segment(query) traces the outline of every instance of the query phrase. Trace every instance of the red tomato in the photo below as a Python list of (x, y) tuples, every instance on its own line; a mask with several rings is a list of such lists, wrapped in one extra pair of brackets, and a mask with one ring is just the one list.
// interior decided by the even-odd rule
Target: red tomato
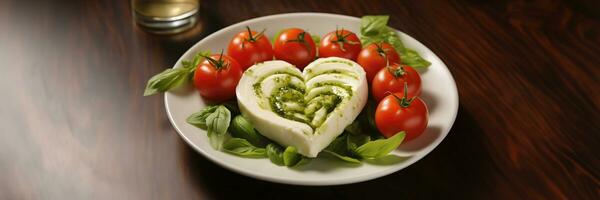
[(400, 63), (400, 58), (393, 46), (388, 43), (383, 43), (379, 44), (373, 43), (366, 47), (361, 50), (358, 56), (357, 61), (363, 68), (365, 70), (368, 82), (371, 83), (377, 72), (379, 72), (383, 68), (394, 63)]
[(235, 89), (242, 75), (243, 71), (238, 62), (231, 57), (222, 54), (215, 54), (207, 57), (200, 63), (198, 65), (194, 74), (194, 84), (202, 97), (213, 102), (222, 102), (235, 97)]
[(403, 93), (404, 91), (404, 84), (407, 83), (408, 85), (408, 98), (419, 96), (421, 92), (421, 79), (419, 74), (412, 67), (405, 65), (401, 65), (396, 63), (389, 66), (381, 69), (375, 76), (372, 82), (371, 87), (373, 97), (379, 102), (380, 101), (389, 94), (398, 92)]
[(319, 49), (319, 57), (338, 57), (356, 60), (357, 57), (362, 48), (361, 43), (357, 35), (352, 32), (342, 29), (328, 33), (324, 37), (320, 42)]
[(237, 34), (230, 42), (227, 50), (227, 54), (235, 59), (240, 65), (244, 70), (248, 68), (256, 63), (274, 59), (273, 58), (273, 50), (268, 38), (262, 33), (265, 31), (259, 33), (251, 30), (247, 26), (247, 31), (243, 31)]
[(277, 59), (283, 60), (288, 62), (294, 65), (300, 69), (302, 69), (316, 58), (316, 48), (310, 34), (301, 29), (297, 28), (291, 28), (281, 32), (274, 44), (274, 54)]
[(408, 99), (405, 92), (404, 97), (400, 97), (401, 93), (395, 93), (384, 98), (379, 104), (376, 110), (375, 119), (376, 125), (381, 134), (387, 138), (391, 137), (401, 131), (405, 131), (406, 135), (405, 141), (409, 141), (417, 137), (423, 133), (427, 126), (428, 122), (428, 112), (426, 104), (418, 97)]

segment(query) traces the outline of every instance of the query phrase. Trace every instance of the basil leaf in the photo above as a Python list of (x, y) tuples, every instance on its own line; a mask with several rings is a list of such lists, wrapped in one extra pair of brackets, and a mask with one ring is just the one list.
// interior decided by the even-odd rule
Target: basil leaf
[(348, 151), (352, 152), (360, 146), (361, 146), (366, 143), (370, 142), (370, 138), (368, 135), (360, 134), (349, 134), (345, 137), (347, 138), (346, 142), (347, 147), (346, 147)]
[(233, 100), (232, 101), (228, 101), (222, 104), (228, 109), (229, 109), (233, 116), (234, 115), (239, 115), (240, 113), (239, 107), (238, 106), (237, 101)]
[(199, 52), (191, 59), (193, 60), (186, 60), (182, 61), (182, 66), (190, 70), (190, 72), (194, 72), (198, 64), (203, 61), (205, 57), (210, 56), (210, 51), (201, 51), (203, 52)]
[(373, 159), (385, 156), (395, 149), (401, 144), (405, 137), (405, 133), (406, 132), (402, 131), (389, 138), (385, 139), (381, 139), (373, 141), (368, 142), (360, 146), (353, 151), (362, 158), (367, 159)]
[(187, 123), (202, 129), (205, 130), (207, 129), (206, 120), (206, 118), (216, 110), (218, 106), (207, 106), (200, 111), (193, 114), (189, 116), (186, 120)]
[(335, 152), (339, 154), (344, 154), (348, 153), (345, 151), (347, 150), (346, 146), (347, 134), (342, 134), (332, 141), (325, 149), (330, 151)]
[(365, 107), (361, 113), (360, 115), (361, 119), (360, 119), (362, 123), (366, 130), (369, 130), (369, 132), (377, 132), (377, 129), (375, 121), (375, 114), (377, 105), (376, 104), (373, 99), (369, 99)]
[(344, 161), (351, 163), (357, 163), (355, 164), (362, 163), (358, 159), (347, 156), (341, 155), (332, 151), (328, 150), (323, 150), (323, 152), (327, 153)]
[(256, 147), (249, 143), (246, 139), (238, 138), (229, 138), (223, 145), (223, 150), (228, 153), (243, 157), (258, 158), (268, 157), (267, 156), (267, 154), (266, 149), (262, 148)]
[(387, 31), (387, 25), (389, 18), (389, 16), (385, 16), (379, 15), (381, 16), (363, 16), (361, 19), (361, 35), (366, 36), (375, 36), (379, 35), (384, 32)]
[(296, 165), (302, 160), (303, 156), (298, 153), (296, 148), (292, 146), (289, 146), (284, 150), (283, 155), (283, 159), (284, 165), (289, 166), (294, 166)]
[(265, 147), (269, 142), (270, 141), (256, 131), (251, 123), (245, 119), (242, 115), (237, 115), (232, 121), (230, 131), (232, 135), (232, 136), (245, 139), (253, 145), (260, 147)]
[(320, 36), (316, 35), (311, 35), (311, 38), (315, 44), (315, 46), (317, 46), (318, 48), (321, 39)]
[(274, 45), (277, 40), (283, 31), (287, 30), (285, 29), (281, 29), (283, 30), (278, 31), (271, 40), (272, 45)]
[(410, 66), (414, 68), (422, 68), (427, 67), (431, 65), (431, 63), (423, 58), (415, 51), (411, 49), (405, 48), (401, 53), (401, 57), (402, 63), (403, 63)]
[(427, 67), (431, 65), (431, 63), (424, 59), (415, 51), (411, 49), (405, 47), (403, 43), (398, 35), (397, 31), (387, 26), (387, 23), (389, 19), (389, 16), (363, 16), (361, 19), (361, 43), (366, 46), (372, 43), (381, 42), (386, 42), (392, 45), (400, 55), (402, 63), (410, 66), (414, 68), (422, 68)]
[(323, 151), (335, 157), (347, 162), (354, 163), (360, 163), (360, 161), (356, 158), (354, 158), (352, 154), (348, 151), (347, 144), (347, 138), (349, 134), (342, 134), (342, 135), (338, 137), (327, 146)]
[(274, 143), (271, 143), (266, 146), (267, 155), (271, 161), (273, 163), (280, 166), (286, 166), (291, 167), (302, 164), (303, 163), (309, 160), (304, 158), (301, 154), (297, 153), (297, 149), (295, 147), (289, 146), (288, 147), (284, 149), (280, 146)]
[(283, 149), (279, 145), (272, 143), (271, 143), (266, 146), (267, 155), (271, 161), (273, 163), (277, 165), (282, 166), (284, 165), (283, 155)]
[(167, 69), (160, 73), (151, 77), (147, 84), (144, 92), (144, 96), (148, 96), (167, 91), (176, 88), (185, 84), (189, 82), (192, 78), (197, 65), (202, 61), (204, 57), (209, 55), (211, 53), (208, 51), (204, 51), (196, 54), (191, 61), (186, 60), (182, 61), (182, 67), (176, 68), (171, 68)]
[(218, 150), (222, 150), (222, 145), (225, 140), (227, 135), (226, 132), (229, 126), (231, 118), (230, 112), (225, 106), (219, 105), (214, 112), (208, 115), (206, 119), (207, 128), (207, 132), (210, 143), (212, 147)]
[(189, 71), (185, 68), (169, 68), (158, 74), (154, 76), (149, 80), (147, 84), (144, 92), (144, 96), (149, 96), (160, 92), (164, 92), (169, 90), (180, 86), (186, 83), (189, 79)]
[(351, 134), (361, 134), (362, 130), (362, 129), (358, 120), (356, 120), (354, 121), (343, 130)]

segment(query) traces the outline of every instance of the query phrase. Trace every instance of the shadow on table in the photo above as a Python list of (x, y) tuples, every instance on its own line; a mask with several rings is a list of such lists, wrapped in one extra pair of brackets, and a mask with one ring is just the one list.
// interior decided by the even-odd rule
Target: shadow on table
[(471, 114), (460, 106), (457, 119), (452, 129), (444, 141), (428, 155), (421, 160), (405, 169), (390, 175), (377, 179), (360, 183), (338, 186), (298, 186), (279, 184), (262, 181), (234, 173), (219, 166), (206, 159), (189, 147), (183, 145), (183, 159), (189, 167), (190, 180), (197, 186), (198, 191), (206, 192), (208, 196), (218, 199), (228, 199), (238, 197), (242, 197), (246, 199), (288, 199), (331, 198), (368, 199), (399, 198), (437, 198), (468, 197), (480, 197), (494, 186), (485, 184), (492, 174), (490, 170), (495, 167), (486, 150), (486, 143), (483, 130), (478, 126), (476, 121)]

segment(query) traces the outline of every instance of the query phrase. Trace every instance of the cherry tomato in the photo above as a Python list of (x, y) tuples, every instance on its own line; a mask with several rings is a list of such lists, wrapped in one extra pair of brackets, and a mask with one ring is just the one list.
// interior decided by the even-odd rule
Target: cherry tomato
[(426, 104), (418, 97), (408, 98), (406, 92), (401, 98), (402, 93), (395, 93), (385, 97), (379, 104), (376, 110), (375, 119), (376, 125), (381, 134), (387, 138), (391, 137), (401, 131), (405, 131), (406, 135), (405, 141), (409, 141), (417, 137), (423, 133), (427, 126), (428, 122), (428, 112)]
[(390, 93), (394, 93), (398, 92), (403, 93), (404, 91), (404, 84), (407, 83), (408, 85), (408, 98), (419, 96), (421, 92), (421, 79), (419, 74), (411, 67), (406, 65), (402, 65), (395, 63), (390, 66), (382, 68), (375, 76), (372, 82), (371, 87), (372, 94), (375, 99), (379, 102)]
[(350, 31), (345, 30), (341, 29), (329, 33), (324, 36), (320, 43), (319, 48), (319, 57), (338, 57), (356, 60), (357, 57), (362, 48), (361, 43), (357, 35)]
[(366, 73), (367, 79), (370, 84), (377, 73), (383, 68), (394, 63), (400, 63), (400, 58), (393, 46), (388, 43), (372, 43), (366, 47), (361, 50), (359, 54), (357, 59), (357, 63), (362, 66)]
[(193, 81), (196, 88), (202, 97), (213, 102), (222, 102), (235, 97), (235, 89), (242, 75), (243, 71), (238, 62), (231, 57), (221, 53), (208, 56), (200, 63), (198, 65), (194, 74), (194, 79)]
[(278, 37), (275, 41), (274, 46), (274, 54), (277, 59), (283, 60), (288, 62), (294, 65), (300, 69), (302, 69), (316, 58), (316, 48), (310, 34), (301, 29), (297, 28), (291, 28), (281, 32)]
[(237, 34), (230, 42), (227, 50), (227, 54), (235, 59), (240, 65), (244, 70), (248, 68), (256, 63), (274, 59), (273, 58), (273, 50), (270, 42), (268, 38), (263, 34), (264, 30), (258, 34), (256, 31), (252, 31), (248, 26), (247, 31), (243, 31)]

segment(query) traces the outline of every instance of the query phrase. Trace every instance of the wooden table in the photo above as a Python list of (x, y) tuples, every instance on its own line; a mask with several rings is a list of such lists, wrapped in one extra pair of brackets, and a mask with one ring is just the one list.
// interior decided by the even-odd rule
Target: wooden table
[[(269, 199), (323, 199), (327, 198), (378, 199), (441, 199), (600, 199), (600, 191), (600, 13), (599, 2), (591, 0), (575, 2), (539, 1), (534, 2), (424, 1), (376, 1), (350, 4), (345, 1), (202, 1), (201, 25), (184, 34), (165, 36), (152, 35), (142, 31), (132, 21), (128, 0), (42, 2), (5, 0), (0, 2), (0, 89), (0, 199), (219, 199), (259, 197)], [(460, 98), (458, 117), (449, 135), (433, 152), (417, 163), (401, 171), (379, 179), (356, 184), (328, 187), (305, 187), (284, 185), (255, 180), (224, 169), (195, 152), (177, 134), (168, 121), (161, 96), (141, 97), (147, 78), (172, 65), (191, 45), (218, 29), (246, 19), (279, 13), (300, 11), (328, 12), (357, 16), (369, 14), (391, 14), (390, 24), (419, 40), (439, 56), (447, 65), (457, 82)]]

